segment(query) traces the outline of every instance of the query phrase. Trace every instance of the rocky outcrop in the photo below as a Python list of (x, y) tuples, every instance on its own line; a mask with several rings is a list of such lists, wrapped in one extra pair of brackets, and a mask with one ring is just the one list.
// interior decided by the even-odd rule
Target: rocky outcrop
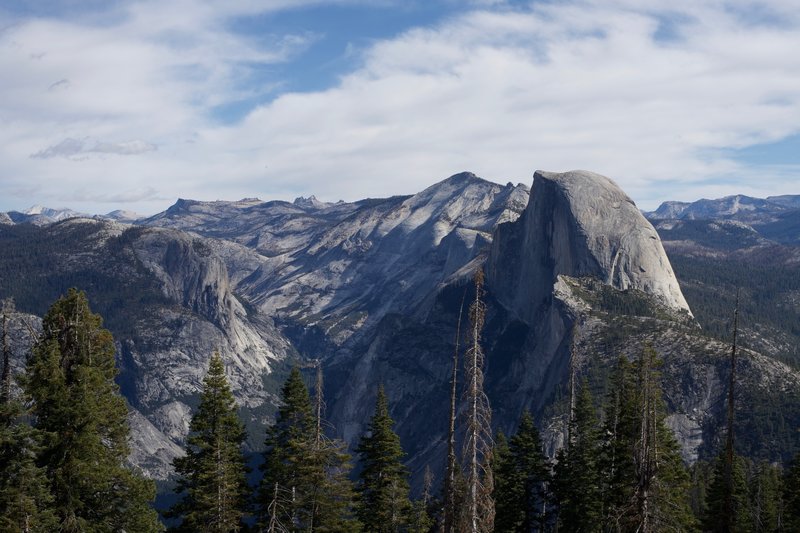
[(594, 277), (620, 290), (637, 289), (653, 295), (672, 308), (690, 311), (656, 231), (638, 210), (632, 200), (612, 181), (604, 176), (584, 171), (557, 173), (536, 171), (530, 201), (522, 216), (516, 222), (500, 226), (495, 236), (487, 264), (489, 283), (496, 298), (509, 310), (527, 323), (534, 323), (535, 315), (551, 296), (554, 283), (559, 275), (575, 277)]
[[(0, 232), (24, 231), (27, 246), (50, 258), (44, 267), (23, 261), (7, 271), (29, 270), (27, 281), (43, 289), (57, 285), (56, 280), (88, 286), (119, 342), (120, 386), (132, 405), (133, 459), (157, 477), (169, 475), (169, 459), (177, 455), (211, 351), (221, 351), (255, 450), (264, 442), (260, 436), (273, 413), (283, 372), (299, 355), (324, 360), (329, 420), (353, 444), (365, 428), (379, 383), (385, 385), (411, 470), (419, 481), (426, 466), (442, 466), (453, 346), (461, 304), (471, 291), (470, 274), (480, 267), (487, 269), (488, 313), (483, 339), (487, 356), (486, 383), (496, 427), (511, 432), (524, 409), (534, 412), (552, 451), (563, 441), (563, 400), (571, 366), (587, 376), (608, 368), (620, 353), (634, 358), (645, 343), (653, 344), (665, 361), (665, 395), (687, 460), (697, 458), (714, 434), (721, 388), (725, 378), (725, 345), (705, 338), (692, 318), (655, 230), (611, 179), (580, 170), (562, 174), (536, 172), (532, 193), (523, 185), (489, 183), (469, 173), (457, 174), (414, 195), (331, 204), (301, 198), (296, 204), (247, 199), (236, 202), (198, 202), (185, 199), (136, 227), (81, 219), (37, 229), (0, 225)], [(743, 383), (772, 401), (781, 384), (796, 388), (798, 374), (768, 358), (750, 353), (742, 368)], [(690, 236), (694, 224), (668, 222), (675, 232)]]
[[(2, 260), (10, 272), (25, 271), (29, 285), (19, 292), (19, 305), (34, 306), (37, 314), (43, 314), (52, 301), (72, 284), (86, 290), (93, 311), (101, 313), (115, 337), (121, 389), (131, 406), (132, 450), (131, 460), (155, 478), (165, 478), (171, 471), (171, 460), (178, 454), (187, 432), (193, 404), (214, 351), (219, 351), (225, 361), (227, 374), (246, 422), (252, 426), (250, 446), (259, 446), (278, 400), (276, 395), (281, 379), (272, 375), (297, 356), (294, 349), (269, 318), (234, 293), (222, 253), (253, 259), (231, 242), (225, 246), (214, 240), (170, 229), (133, 227), (113, 222), (85, 219), (72, 219), (42, 228), (11, 226), (2, 231), (20, 233), (11, 242), (26, 238), (25, 250), (10, 251)], [(14, 345), (19, 371), (30, 346), (19, 340)], [(51, 257), (48, 261), (31, 263), (25, 258), (29, 255)], [(22, 319), (14, 322), (16, 330), (21, 331)]]

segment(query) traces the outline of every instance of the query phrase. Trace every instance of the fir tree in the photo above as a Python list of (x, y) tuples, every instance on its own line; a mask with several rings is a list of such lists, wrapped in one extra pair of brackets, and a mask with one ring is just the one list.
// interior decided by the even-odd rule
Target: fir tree
[(559, 509), (558, 515), (559, 529), (582, 533), (600, 531), (602, 518), (601, 479), (598, 458), (600, 454), (600, 439), (598, 422), (587, 380), (584, 380), (577, 398), (574, 411), (571, 417), (568, 443), (566, 447), (559, 451), (555, 472), (554, 487), (558, 499)]
[[(264, 474), (259, 492), (260, 524), (263, 531), (279, 531), (347, 532), (357, 530), (358, 524), (352, 517), (352, 490), (348, 475), (350, 469), (349, 458), (341, 442), (326, 439), (322, 432), (321, 409), (314, 409), (306, 386), (298, 369), (294, 367), (282, 390), (282, 402), (275, 424), (268, 430), (265, 445), (264, 463), (261, 468)], [(318, 406), (321, 401), (321, 386), (318, 390)]]
[(298, 369), (294, 367), (282, 389), (282, 404), (279, 409), (275, 424), (268, 429), (265, 444), (264, 464), (260, 467), (264, 474), (261, 484), (259, 500), (261, 505), (261, 523), (266, 526), (272, 522), (289, 531), (300, 523), (302, 511), (302, 495), (310, 492), (313, 488), (309, 479), (303, 475), (305, 467), (314, 461), (311, 445), (314, 439), (314, 419), (310, 397), (306, 386)]
[(0, 416), (9, 421), (0, 425), (0, 531), (13, 532), (49, 533), (58, 529), (58, 521), (52, 507), (53, 500), (44, 469), (36, 465), (36, 455), (41, 449), (40, 435), (37, 431), (19, 418), (23, 412), (21, 404), (12, 398), (7, 403), (0, 405)]
[(784, 525), (786, 531), (800, 531), (800, 453), (796, 454), (790, 467), (786, 470), (783, 480)]
[[(703, 530), (708, 532), (721, 533), (748, 532), (752, 530), (752, 523), (749, 504), (746, 461), (742, 456), (734, 455), (732, 466), (724, 449), (716, 459), (711, 482), (706, 495), (706, 509), (703, 514), (702, 521)], [(732, 515), (727, 512), (728, 508), (734, 509)]]
[(429, 467), (426, 466), (423, 478), (423, 491), (421, 497), (413, 502), (412, 506), (410, 523), (408, 529), (409, 533), (428, 533), (435, 524), (430, 512), (431, 500), (431, 491), (433, 483), (433, 475)]
[(367, 432), (361, 439), (357, 452), (360, 456), (362, 469), (359, 475), (359, 483), (357, 487), (360, 498), (358, 516), (366, 531), (377, 533), (394, 533), (402, 531), (408, 520), (409, 507), (407, 472), (402, 462), (404, 455), (399, 438), (392, 428), (394, 423), (389, 413), (387, 399), (382, 386), (378, 392), (374, 416), (370, 421)]
[(19, 400), (13, 397), (11, 387), (10, 348), (8, 340), (8, 316), (4, 307), (2, 318), (3, 377), (0, 398), (0, 531), (15, 532), (47, 533), (58, 528), (58, 522), (51, 506), (53, 500), (44, 470), (36, 465), (36, 454), (41, 450), (40, 433), (22, 420), (24, 409)]
[(751, 511), (753, 531), (758, 532), (770, 533), (780, 531), (783, 511), (782, 502), (781, 472), (779, 468), (770, 464), (766, 460), (754, 465), (751, 487)]
[(638, 419), (639, 411), (637, 398), (638, 394), (635, 373), (631, 364), (627, 358), (619, 357), (611, 379), (610, 390), (605, 407), (604, 435), (602, 460), (604, 513), (606, 528), (613, 531), (619, 530), (631, 520), (637, 478), (634, 447), (639, 433), (640, 425)]
[(354, 498), (353, 488), (348, 476), (351, 469), (350, 457), (343, 442), (328, 438), (323, 431), (325, 404), (323, 396), (323, 378), (321, 365), (318, 360), (314, 402), (315, 428), (312, 446), (313, 461), (307, 471), (312, 480), (313, 491), (306, 499), (310, 508), (308, 525), (305, 531), (342, 533), (359, 530), (359, 524), (354, 518), (353, 506)]
[(611, 390), (607, 400), (602, 463), (603, 491), (606, 527), (611, 530), (651, 532), (671, 528), (688, 531), (696, 527), (690, 505), (690, 489), (689, 476), (680, 456), (677, 442), (671, 430), (666, 425), (666, 408), (661, 395), (660, 375), (657, 370), (659, 364), (654, 350), (648, 346), (642, 353), (634, 368), (624, 357), (619, 359), (612, 379)]
[(501, 454), (496, 475), (496, 512), (495, 531), (499, 532), (528, 533), (534, 531), (541, 531), (545, 529), (547, 514), (547, 484), (549, 480), (549, 469), (547, 459), (543, 452), (539, 433), (529, 412), (524, 412), (521, 418), (518, 430), (504, 450), (502, 445), (496, 448)]
[(175, 491), (184, 497), (176, 504), (167, 515), (181, 520), (175, 531), (236, 532), (242, 530), (242, 520), (246, 510), (249, 491), (246, 479), (247, 470), (241, 447), (246, 437), (245, 430), (237, 415), (237, 405), (225, 375), (224, 365), (219, 353), (215, 352), (211, 358), (208, 372), (204, 380), (198, 408), (191, 420), (187, 442), (186, 456), (174, 460), (175, 470), (179, 477)]
[(727, 427), (725, 448), (719, 456), (715, 465), (713, 478), (707, 494), (707, 507), (703, 517), (704, 530), (715, 532), (726, 533), (749, 530), (752, 524), (748, 504), (746, 473), (747, 469), (745, 460), (736, 454), (734, 443), (735, 439), (734, 430), (737, 340), (739, 312), (739, 292), (737, 292), (733, 323), (733, 338), (731, 350), (729, 382), (727, 394)]
[(72, 288), (68, 294), (54, 303), (43, 320), (43, 334), (34, 347), (28, 362), (25, 389), (33, 401), (33, 412), (37, 428), (47, 435), (40, 457), (40, 464), (45, 467), (54, 499), (54, 507), (62, 532), (92, 531), (124, 531), (133, 532), (160, 531), (162, 527), (150, 505), (155, 495), (155, 485), (124, 466), (129, 452), (128, 443), (127, 406), (114, 380), (118, 372), (115, 365), (113, 340), (110, 333), (102, 327), (102, 319), (91, 312), (85, 294)]
[(634, 523), (635, 529), (643, 533), (671, 528), (687, 531), (694, 529), (695, 523), (690, 507), (689, 494), (690, 485), (689, 476), (680, 456), (678, 444), (672, 432), (666, 425), (666, 407), (662, 398), (658, 357), (653, 347), (646, 347), (639, 358), (637, 389), (638, 393), (639, 433), (633, 447), (637, 476)]
[(495, 480), (493, 498), (495, 502), (495, 533), (514, 532), (519, 522), (519, 515), (515, 511), (516, 476), (514, 471), (515, 465), (511, 454), (507, 437), (499, 430), (495, 437), (492, 458), (493, 462), (492, 466)]

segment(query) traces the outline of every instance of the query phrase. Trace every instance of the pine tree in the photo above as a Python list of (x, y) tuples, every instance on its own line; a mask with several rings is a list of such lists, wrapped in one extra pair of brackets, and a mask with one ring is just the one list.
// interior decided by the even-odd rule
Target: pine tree
[(619, 359), (612, 378), (611, 389), (605, 407), (604, 439), (602, 460), (603, 498), (606, 529), (614, 530), (650, 532), (672, 527), (684, 531), (691, 531), (695, 526), (690, 504), (690, 488), (689, 475), (682, 461), (674, 435), (666, 424), (666, 407), (662, 398), (656, 353), (652, 348), (648, 347), (643, 350), (635, 367), (623, 357)]
[(323, 394), (323, 378), (321, 365), (318, 360), (314, 402), (315, 429), (312, 450), (314, 461), (309, 465), (307, 471), (312, 480), (313, 491), (306, 499), (310, 508), (308, 524), (306, 531), (315, 532), (331, 532), (342, 533), (359, 530), (359, 524), (354, 518), (353, 506), (354, 498), (353, 488), (348, 476), (351, 469), (350, 457), (343, 442), (328, 438), (325, 434), (323, 428), (325, 424), (323, 417), (325, 406)]
[(495, 509), (496, 516), (494, 526), (496, 533), (516, 532), (516, 528), (520, 522), (519, 514), (516, 510), (515, 494), (517, 493), (515, 469), (515, 464), (511, 454), (507, 437), (501, 430), (495, 435), (492, 457), (493, 462), (492, 467), (494, 475), (494, 489), (493, 498), (496, 504)]
[(3, 352), (2, 385), (3, 389), (0, 395), (0, 531), (14, 533), (18, 532), (47, 533), (58, 528), (58, 522), (52, 508), (52, 498), (44, 470), (36, 465), (36, 454), (41, 450), (41, 437), (39, 432), (27, 424), (21, 417), (25, 414), (22, 403), (13, 396), (11, 388), (12, 378), (10, 363), (10, 355), (11, 351), (8, 340), (8, 316), (4, 307), (2, 318), (2, 344)]
[(624, 525), (630, 525), (633, 508), (637, 477), (634, 448), (640, 429), (638, 417), (640, 411), (638, 406), (636, 376), (632, 366), (627, 358), (619, 357), (611, 381), (609, 394), (605, 406), (604, 438), (602, 459), (604, 512), (606, 528), (613, 531), (621, 530)]
[(781, 530), (782, 514), (782, 498), (781, 473), (779, 468), (763, 460), (755, 466), (752, 478), (750, 500), (753, 531), (768, 533), (776, 532)]
[(176, 531), (203, 531), (224, 533), (241, 531), (249, 494), (246, 478), (247, 469), (241, 447), (246, 437), (245, 430), (237, 415), (237, 405), (225, 375), (224, 365), (220, 354), (216, 351), (211, 358), (208, 372), (204, 380), (199, 405), (191, 420), (187, 442), (186, 456), (174, 460), (175, 470), (179, 477), (175, 491), (184, 497), (170, 511), (169, 516), (181, 519)]
[(785, 531), (800, 531), (800, 453), (796, 454), (790, 467), (786, 469), (783, 480), (784, 527), (785, 525)]
[(601, 531), (602, 517), (601, 478), (598, 460), (600, 453), (600, 445), (599, 424), (587, 381), (584, 380), (576, 399), (575, 408), (571, 418), (568, 445), (558, 453), (555, 471), (554, 487), (559, 504), (558, 521), (560, 530), (583, 533)]
[(534, 531), (542, 531), (546, 528), (547, 510), (547, 487), (549, 480), (549, 470), (548, 461), (543, 452), (540, 436), (529, 412), (525, 411), (521, 417), (518, 430), (504, 449), (503, 444), (494, 448), (501, 454), (496, 472), (496, 511), (495, 532), (528, 533)]
[(348, 477), (350, 469), (349, 457), (342, 442), (326, 438), (323, 431), (322, 413), (323, 409), (321, 375), (318, 382), (315, 410), (299, 369), (293, 368), (282, 390), (282, 402), (275, 424), (268, 430), (265, 445), (264, 463), (261, 468), (264, 474), (258, 496), (260, 511), (259, 523), (263, 531), (271, 532), (284, 531), (337, 532), (357, 531), (358, 523), (353, 518), (352, 504), (353, 498), (352, 487)]
[(408, 529), (409, 533), (429, 533), (434, 524), (433, 518), (430, 513), (431, 499), (431, 491), (433, 483), (433, 475), (429, 467), (426, 466), (423, 478), (423, 491), (421, 497), (413, 502), (412, 506), (410, 523)]
[[(746, 460), (738, 455), (734, 455), (732, 464), (729, 463), (729, 457), (724, 449), (716, 459), (711, 482), (706, 495), (706, 509), (703, 514), (702, 525), (704, 531), (715, 533), (724, 533), (747, 532), (752, 530), (752, 518), (750, 512), (747, 479), (747, 467)], [(732, 515), (727, 512), (728, 508), (734, 509)]]
[(42, 336), (33, 348), (27, 367), (27, 378), (24, 383), (25, 390), (32, 399), (36, 427), (48, 436), (39, 458), (50, 480), (55, 509), (62, 532), (91, 531), (124, 531), (133, 532), (158, 531), (162, 529), (155, 512), (150, 505), (155, 495), (155, 485), (124, 466), (129, 452), (128, 443), (127, 406), (114, 380), (118, 372), (115, 365), (113, 340), (110, 333), (102, 327), (102, 319), (91, 312), (84, 293), (71, 289), (68, 294), (54, 303), (44, 318)]
[(264, 462), (261, 468), (263, 475), (259, 493), (259, 501), (261, 508), (260, 524), (269, 532), (272, 523), (276, 531), (293, 531), (300, 526), (307, 517), (307, 511), (304, 507), (304, 496), (312, 492), (314, 483), (307, 474), (307, 469), (315, 460), (312, 449), (315, 433), (315, 423), (310, 396), (299, 370), (295, 366), (282, 389), (282, 404), (279, 409), (275, 424), (268, 429), (265, 444)]
[(707, 494), (707, 507), (703, 517), (704, 530), (723, 533), (730, 533), (740, 531), (748, 531), (751, 526), (751, 518), (748, 507), (746, 472), (747, 470), (746, 461), (735, 453), (734, 436), (736, 365), (739, 307), (739, 294), (737, 290), (736, 306), (734, 311), (733, 334), (727, 402), (727, 426), (725, 447), (719, 456), (715, 465), (713, 478)]
[(399, 438), (392, 428), (394, 423), (389, 413), (387, 399), (382, 385), (379, 389), (374, 414), (370, 421), (367, 432), (361, 439), (356, 452), (360, 455), (362, 468), (357, 488), (360, 498), (358, 516), (365, 530), (376, 533), (395, 533), (402, 530), (407, 523), (410, 505), (408, 496), (409, 492), (406, 469), (402, 462), (404, 455)]
[(695, 526), (689, 500), (690, 481), (680, 456), (678, 444), (672, 432), (665, 424), (666, 410), (661, 394), (660, 375), (656, 368), (659, 364), (655, 350), (651, 347), (646, 347), (639, 358), (637, 389), (638, 393), (639, 433), (633, 447), (637, 478), (635, 500), (634, 529), (643, 533), (663, 530), (670, 527), (686, 531), (692, 530)]

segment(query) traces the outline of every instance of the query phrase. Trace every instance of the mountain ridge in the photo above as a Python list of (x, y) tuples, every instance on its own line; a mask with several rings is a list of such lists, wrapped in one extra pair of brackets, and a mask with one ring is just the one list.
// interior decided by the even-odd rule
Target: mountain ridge
[[(182, 442), (201, 370), (214, 348), (222, 346), (234, 389), (251, 430), (270, 422), (275, 397), (288, 366), (320, 359), (325, 369), (329, 419), (352, 445), (364, 429), (373, 393), (384, 382), (417, 484), (426, 466), (442, 465), (448, 384), (460, 303), (469, 295), (471, 274), (482, 265), (487, 269), (487, 384), (499, 429), (510, 430), (524, 409), (532, 409), (552, 452), (563, 442), (564, 388), (573, 357), (579, 371), (598, 383), (615, 350), (634, 358), (636, 348), (651, 341), (665, 358), (668, 396), (676, 429), (687, 459), (708, 456), (721, 414), (704, 402), (724, 384), (726, 346), (703, 333), (692, 316), (658, 234), (623, 191), (609, 179), (583, 170), (559, 174), (536, 171), (533, 186), (491, 183), (470, 173), (458, 173), (413, 195), (306, 207), (288, 202), (245, 199), (235, 202), (179, 200), (167, 210), (132, 225), (84, 218), (35, 227), (24, 224), (0, 226), (0, 240), (15, 253), (0, 259), (0, 280), (22, 280), (0, 285), (0, 297), (15, 296), (20, 304), (40, 311), (50, 297), (69, 283), (84, 284), (99, 309), (112, 311), (107, 320), (117, 339), (122, 389), (132, 406), (138, 461), (145, 461), (153, 449), (163, 449), (159, 460), (141, 465), (156, 477), (169, 476), (168, 457)], [(760, 372), (795, 383), (796, 371), (755, 357), (746, 386), (755, 391)], [(697, 221), (657, 221), (672, 250), (695, 234), (677, 231)], [(751, 227), (737, 222), (738, 226), (719, 225), (722, 232)], [(29, 256), (33, 252), (47, 261), (37, 266)], [(254, 451), (262, 444), (255, 435), (249, 444)], [(132, 286), (122, 296), (114, 293), (127, 283)], [(630, 347), (618, 343), (622, 336), (632, 339)]]

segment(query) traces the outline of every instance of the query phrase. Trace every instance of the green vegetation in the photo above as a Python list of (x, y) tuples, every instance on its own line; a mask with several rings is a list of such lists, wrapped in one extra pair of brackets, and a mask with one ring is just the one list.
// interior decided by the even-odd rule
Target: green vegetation
[(282, 390), (282, 402), (275, 424), (268, 430), (265, 445), (264, 462), (261, 468), (263, 476), (257, 496), (259, 511), (258, 521), (262, 530), (273, 531), (347, 532), (358, 530), (358, 524), (353, 518), (353, 504), (352, 487), (347, 475), (350, 469), (348, 456), (339, 442), (326, 440), (321, 433), (321, 420), (315, 416), (308, 390), (298, 369), (293, 368)]
[[(742, 332), (741, 342), (742, 346), (762, 351), (800, 369), (800, 263), (785, 261), (778, 248), (775, 255), (765, 253), (749, 258), (692, 256), (672, 254), (670, 260), (681, 284), (682, 290), (694, 314), (706, 333), (724, 340), (730, 339), (730, 316), (736, 300), (736, 288), (741, 288), (741, 311), (743, 324), (749, 325)], [(776, 344), (765, 351), (763, 342), (759, 342), (759, 336)]]
[(59, 522), (59, 531), (67, 532), (92, 531), (160, 531), (161, 527), (150, 504), (155, 495), (155, 485), (127, 468), (128, 444), (127, 405), (114, 381), (118, 371), (115, 365), (112, 334), (101, 327), (101, 317), (90, 311), (85, 294), (72, 289), (52, 305), (43, 322), (43, 334), (34, 347), (28, 362), (24, 389), (33, 402), (32, 412), (37, 430), (44, 436), (42, 448), (37, 454), (37, 463), (46, 471), (52, 497), (52, 508)]
[(359, 476), (358, 490), (360, 501), (358, 508), (358, 516), (367, 531), (379, 533), (396, 533), (402, 531), (409, 518), (410, 506), (408, 495), (407, 471), (402, 463), (404, 455), (399, 438), (392, 429), (393, 421), (389, 414), (387, 398), (382, 387), (378, 391), (374, 414), (368, 426), (367, 434), (363, 436), (357, 450), (361, 459), (362, 469)]
[(191, 421), (185, 456), (174, 460), (175, 470), (179, 477), (175, 491), (184, 497), (170, 511), (166, 516), (178, 519), (180, 523), (174, 530), (188, 532), (205, 530), (222, 533), (237, 532), (242, 529), (250, 492), (246, 479), (247, 470), (242, 448), (245, 437), (244, 427), (237, 417), (237, 406), (225, 376), (225, 370), (221, 357), (215, 352), (211, 359), (200, 397), (200, 403)]
[(8, 226), (0, 225), (0, 249), (4, 250), (0, 264), (0, 298), (13, 297), (19, 310), (42, 316), (47, 310), (48, 302), (53, 302), (71, 287), (81, 287), (93, 302), (93, 306), (104, 318), (105, 324), (117, 338), (134, 336), (136, 325), (129, 320), (133, 316), (147, 316), (147, 308), (168, 303), (153, 275), (139, 263), (131, 249), (132, 244), (146, 228), (129, 228), (116, 237), (110, 237), (101, 247), (95, 245), (105, 239), (101, 234), (105, 227), (102, 223), (66, 221), (45, 228), (27, 224)]

